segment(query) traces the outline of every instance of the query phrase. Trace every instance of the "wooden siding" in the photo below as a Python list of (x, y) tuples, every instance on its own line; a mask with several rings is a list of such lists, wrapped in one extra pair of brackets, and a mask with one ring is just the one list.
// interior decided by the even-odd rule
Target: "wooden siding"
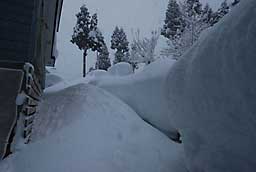
[(33, 57), (29, 57), (29, 51), (31, 36), (31, 27), (33, 15), (34, 4), (34, 0), (25, 0), (27, 1), (19, 0), (10, 0), (6, 1), (1, 1), (0, 4), (0, 60), (3, 61), (27, 62)]
[(0, 140), (0, 160), (6, 152), (7, 150), (8, 144), (10, 141), (9, 139), (13, 128), (17, 119), (17, 110), (15, 101), (18, 94), (20, 90), (23, 77), (23, 71), (21, 70), (9, 70), (1, 68), (0, 69), (0, 84), (1, 82), (0, 89)]
[(56, 20), (58, 19), (59, 7), (61, 5), (60, 0), (47, 0), (43, 1), (45, 2), (44, 16), (47, 27), (44, 31), (44, 45), (45, 55), (46, 65), (51, 66), (53, 66), (55, 61), (52, 59), (52, 55), (55, 38), (55, 34), (57, 30), (58, 21)]

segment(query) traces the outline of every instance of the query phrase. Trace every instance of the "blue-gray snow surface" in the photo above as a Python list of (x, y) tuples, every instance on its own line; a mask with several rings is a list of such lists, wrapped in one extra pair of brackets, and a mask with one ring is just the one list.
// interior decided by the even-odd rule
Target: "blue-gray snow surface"
[[(256, 119), (255, 115), (256, 111), (256, 47), (256, 0), (244, 0), (235, 7), (223, 20), (203, 34), (199, 41), (187, 52), (183, 58), (175, 63), (169, 60), (159, 60), (148, 66), (141, 73), (125, 76), (112, 76), (108, 73), (98, 72), (94, 79), (89, 78), (90, 82), (102, 88), (92, 86), (82, 83), (69, 86), (58, 84), (47, 89), (35, 126), (34, 143), (26, 146), (0, 164), (0, 172), (55, 172), (59, 171), (66, 172), (102, 171), (107, 172), (123, 171), (136, 172), (171, 172), (255, 172), (256, 166)], [(159, 128), (168, 129), (176, 129), (181, 133), (182, 145), (175, 144), (158, 131), (140, 119), (138, 115), (146, 119)]]
[[(237, 6), (215, 26), (204, 33), (200, 39), (184, 57), (169, 67), (169, 71), (164, 69), (168, 63), (158, 61), (152, 64), (139, 74), (119, 79), (111, 77), (91, 80), (90, 82), (107, 90), (121, 99), (131, 106), (142, 118), (145, 118), (159, 128), (166, 127), (177, 129), (181, 134), (182, 141), (184, 148), (187, 167), (189, 172), (254, 172), (256, 168), (256, 151), (255, 147), (256, 143), (256, 82), (255, 78), (256, 74), (256, 19), (256, 0), (244, 0)], [(150, 74), (147, 70), (151, 67)], [(160, 74), (156, 71), (162, 70)]]
[(0, 172), (122, 172), (170, 172), (171, 169), (176, 172), (186, 172), (186, 169), (183, 158), (184, 154), (182, 146), (172, 142), (166, 137), (143, 121), (139, 117), (131, 108), (121, 101), (105, 91), (90, 85), (81, 83), (66, 87), (64, 83), (48, 88), (43, 100), (35, 125), (33, 139), (34, 143), (25, 146), (6, 160), (0, 163)]

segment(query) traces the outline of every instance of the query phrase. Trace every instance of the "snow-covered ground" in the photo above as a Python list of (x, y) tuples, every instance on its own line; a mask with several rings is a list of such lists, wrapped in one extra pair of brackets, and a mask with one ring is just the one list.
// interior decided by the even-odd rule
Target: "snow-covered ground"
[(158, 128), (163, 130), (169, 133), (169, 137), (176, 136), (176, 131), (171, 125), (169, 117), (168, 97), (166, 91), (168, 86), (167, 81), (169, 71), (172, 66), (176, 61), (168, 59), (158, 59), (157, 61), (145, 67), (144, 70), (133, 75), (129, 75), (124, 77), (118, 77), (109, 75), (108, 77), (94, 78), (90, 79), (89, 82), (91, 84), (96, 85), (108, 91), (122, 100), (135, 110), (138, 114), (138, 115)]
[[(78, 84), (59, 83), (55, 86), (47, 88), (35, 126), (34, 142), (18, 152), (0, 164), (0, 172), (52, 172), (61, 171), (65, 172), (76, 171), (117, 171), (142, 172), (147, 171), (171, 172), (254, 172), (256, 168), (256, 116), (256, 79), (256, 61), (255, 57), (256, 51), (256, 0), (244, 0), (214, 27), (205, 32), (200, 39), (185, 55), (182, 59), (176, 62), (169, 60), (160, 59), (149, 65), (137, 74), (125, 76), (112, 76), (107, 72), (98, 71), (86, 80), (73, 82)], [(143, 121), (139, 116), (147, 120), (162, 131), (177, 131), (181, 134), (182, 144), (176, 144), (160, 132)], [(88, 82), (102, 88), (86, 84)]]
[(85, 84), (79, 84), (62, 89), (60, 85), (48, 89), (48, 93), (45, 94), (35, 126), (33, 138), (33, 143), (24, 148), (0, 164), (0, 172), (7, 172), (82, 172), (86, 171), (109, 172), (118, 172), (122, 171), (137, 172), (170, 172), (171, 169), (176, 172), (186, 172), (186, 169), (183, 158), (184, 155), (182, 146), (173, 142), (139, 118), (137, 114), (128, 106), (118, 99), (106, 92), (96, 87)]
[[(137, 75), (121, 78), (104, 78), (91, 81), (94, 84), (107, 90), (121, 99), (133, 108), (141, 117), (145, 118), (153, 124), (160, 128), (164, 126), (175, 128), (180, 132), (184, 147), (189, 171), (196, 172), (200, 171), (215, 172), (224, 172), (228, 171), (237, 172), (245, 171), (250, 172), (254, 172), (256, 168), (256, 151), (255, 147), (256, 143), (256, 120), (255, 116), (256, 108), (256, 83), (255, 79), (256, 71), (255, 65), (256, 43), (256, 1), (252, 0), (245, 0), (239, 5), (218, 24), (204, 33), (198, 42), (182, 59), (173, 65), (159, 61), (154, 63)], [(148, 75), (149, 70), (152, 75)], [(159, 74), (157, 70), (161, 71)]]

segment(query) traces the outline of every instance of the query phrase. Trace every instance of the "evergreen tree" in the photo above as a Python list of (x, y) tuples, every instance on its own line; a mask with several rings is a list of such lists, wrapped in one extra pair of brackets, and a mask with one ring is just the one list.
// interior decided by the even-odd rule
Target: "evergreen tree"
[(222, 17), (228, 13), (229, 11), (229, 7), (227, 1), (228, 0), (224, 0), (224, 2), (222, 2), (220, 9), (218, 11), (221, 17)]
[(167, 41), (167, 42), (169, 46), (161, 52), (161, 55), (174, 58), (174, 59), (178, 59), (195, 43), (198, 39), (202, 31), (209, 27), (212, 16), (212, 9), (207, 4), (202, 10), (202, 5), (199, 0), (185, 0), (179, 4), (180, 10), (182, 17), (185, 22), (184, 28), (183, 31), (177, 30), (176, 34), (172, 39)]
[(80, 9), (80, 11), (77, 15), (76, 13), (77, 21), (77, 22), (73, 30), (73, 33), (71, 41), (72, 43), (77, 45), (80, 50), (83, 50), (83, 77), (85, 77), (86, 73), (86, 60), (87, 52), (90, 48), (93, 52), (94, 51), (98, 50), (101, 46), (102, 42), (100, 37), (96, 34), (97, 28), (97, 16), (95, 13), (91, 18), (88, 8), (84, 4)]
[(182, 32), (184, 29), (184, 23), (185, 25), (183, 18), (182, 20), (182, 16), (179, 5), (178, 4), (176, 1), (177, 0), (170, 0), (167, 8), (166, 15), (165, 23), (162, 30), (161, 31), (161, 35), (169, 39), (173, 39), (178, 32), (179, 29)]
[[(191, 47), (198, 38), (202, 30), (206, 27), (204, 22), (202, 20), (202, 12), (203, 14), (202, 6), (201, 2), (198, 0), (186, 0), (182, 3), (180, 3), (181, 8), (183, 16), (186, 22), (186, 29), (185, 27), (186, 32), (190, 32), (190, 36), (188, 37), (187, 41), (190, 41)], [(187, 34), (182, 34), (187, 36), (189, 35)]]
[(127, 39), (127, 37), (123, 29), (123, 28), (116, 27), (111, 38), (112, 38), (111, 43), (111, 49), (116, 50), (114, 64), (121, 62), (129, 62), (129, 43)]
[(224, 0), (221, 4), (220, 9), (219, 7), (218, 11), (213, 14), (213, 19), (211, 24), (213, 25), (220, 21), (220, 19), (224, 17), (229, 11), (230, 9), (228, 5), (227, 0)]
[(212, 7), (211, 9), (208, 3), (207, 3), (204, 8), (202, 12), (202, 21), (208, 24), (210, 24), (212, 20), (213, 16), (213, 12)]
[(193, 17), (200, 16), (202, 12), (202, 5), (200, 1), (198, 0), (185, 0), (186, 11), (188, 16), (191, 17)]
[(98, 22), (98, 20), (97, 13), (94, 13), (91, 18), (90, 25), (90, 30), (92, 30), (96, 28), (97, 28)]
[(240, 1), (241, 0), (233, 0), (232, 4), (230, 5), (234, 6), (237, 5)]
[(106, 70), (111, 66), (111, 64), (109, 56), (109, 52), (107, 47), (105, 43), (104, 43), (99, 52), (98, 57), (97, 55), (97, 60), (95, 68), (97, 69)]

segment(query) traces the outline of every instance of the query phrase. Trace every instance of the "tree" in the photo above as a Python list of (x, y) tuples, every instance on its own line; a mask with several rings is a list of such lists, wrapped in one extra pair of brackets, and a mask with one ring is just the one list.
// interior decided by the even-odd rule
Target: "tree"
[(131, 54), (130, 61), (134, 63), (134, 64), (138, 63), (142, 63), (149, 64), (155, 60), (155, 50), (159, 37), (159, 32), (155, 31), (152, 31), (151, 34), (151, 38), (145, 38), (141, 39), (140, 36), (140, 32), (138, 29), (137, 32), (133, 34), (133, 41), (131, 45)]
[(186, 30), (188, 29), (185, 30), (174, 38), (173, 40), (167, 40), (167, 45), (169, 46), (161, 51), (161, 55), (165, 57), (170, 57), (176, 60), (177, 60), (192, 46), (191, 41), (191, 35), (190, 30)]
[(221, 18), (222, 19), (228, 12), (229, 14), (230, 7), (228, 5), (227, 0), (224, 0), (221, 4), (220, 8), (216, 11), (218, 12), (215, 12), (213, 16), (212, 25), (213, 25), (219, 22)]
[(186, 11), (185, 9), (185, 11), (189, 17), (195, 17), (201, 14), (202, 12), (202, 5), (199, 0), (185, 0), (184, 3)]
[(111, 38), (112, 38), (111, 43), (111, 49), (116, 50), (115, 55), (114, 65), (115, 64), (121, 62), (129, 62), (129, 43), (127, 39), (127, 37), (123, 29), (124, 28), (119, 28), (117, 25), (116, 27)]
[(183, 20), (179, 5), (178, 4), (176, 1), (177, 0), (170, 0), (168, 4), (167, 10), (166, 13), (166, 19), (165, 17), (164, 25), (161, 31), (161, 35), (162, 35), (167, 38), (170, 39), (174, 38), (178, 31), (178, 30), (183, 31), (184, 27), (184, 23), (185, 24)]
[(185, 26), (183, 30), (177, 30), (177, 32), (172, 38), (172, 39), (167, 41), (168, 46), (169, 47), (163, 50), (162, 49), (161, 55), (169, 57), (170, 56), (175, 59), (179, 59), (198, 39), (202, 31), (209, 27), (210, 27), (210, 23), (212, 16), (212, 9), (207, 4), (202, 10), (202, 5), (199, 0), (183, 0), (185, 1), (179, 3), (180, 10), (182, 18), (182, 19), (185, 23), (184, 26)]
[(219, 15), (222, 17), (228, 13), (229, 11), (229, 7), (227, 3), (227, 0), (224, 0), (221, 4), (221, 6), (219, 10), (218, 11)]
[(203, 11), (202, 9), (202, 5), (199, 0), (186, 0), (182, 3), (180, 3), (181, 8), (184, 20), (185, 20), (186, 26), (186, 31), (188, 31), (191, 33), (191, 37), (190, 42), (191, 40), (191, 47), (197, 39), (198, 39), (199, 35), (204, 28), (204, 22), (202, 22), (201, 17)]
[(230, 5), (234, 6), (237, 5), (240, 1), (241, 0), (233, 0), (232, 4)]
[(207, 3), (204, 8), (202, 12), (201, 19), (202, 17), (202, 21), (209, 25), (211, 25), (211, 23), (213, 16), (213, 11), (211, 7), (210, 7), (208, 3)]
[(85, 6), (87, 5), (84, 5), (80, 7), (80, 11), (77, 15), (76, 13), (77, 20), (76, 24), (73, 30), (73, 33), (71, 41), (72, 43), (77, 45), (80, 50), (83, 50), (83, 77), (85, 77), (86, 73), (86, 60), (87, 52), (90, 48), (93, 52), (94, 51), (98, 50), (101, 46), (102, 45), (102, 41), (98, 34), (97, 33), (97, 29), (98, 31), (97, 24), (98, 20), (97, 19), (97, 14), (95, 14), (91, 17), (87, 7)]
[(104, 43), (99, 52), (97, 56), (97, 61), (95, 67), (96, 69), (107, 70), (111, 65), (110, 59), (109, 56), (109, 52), (107, 47), (105, 43)]

